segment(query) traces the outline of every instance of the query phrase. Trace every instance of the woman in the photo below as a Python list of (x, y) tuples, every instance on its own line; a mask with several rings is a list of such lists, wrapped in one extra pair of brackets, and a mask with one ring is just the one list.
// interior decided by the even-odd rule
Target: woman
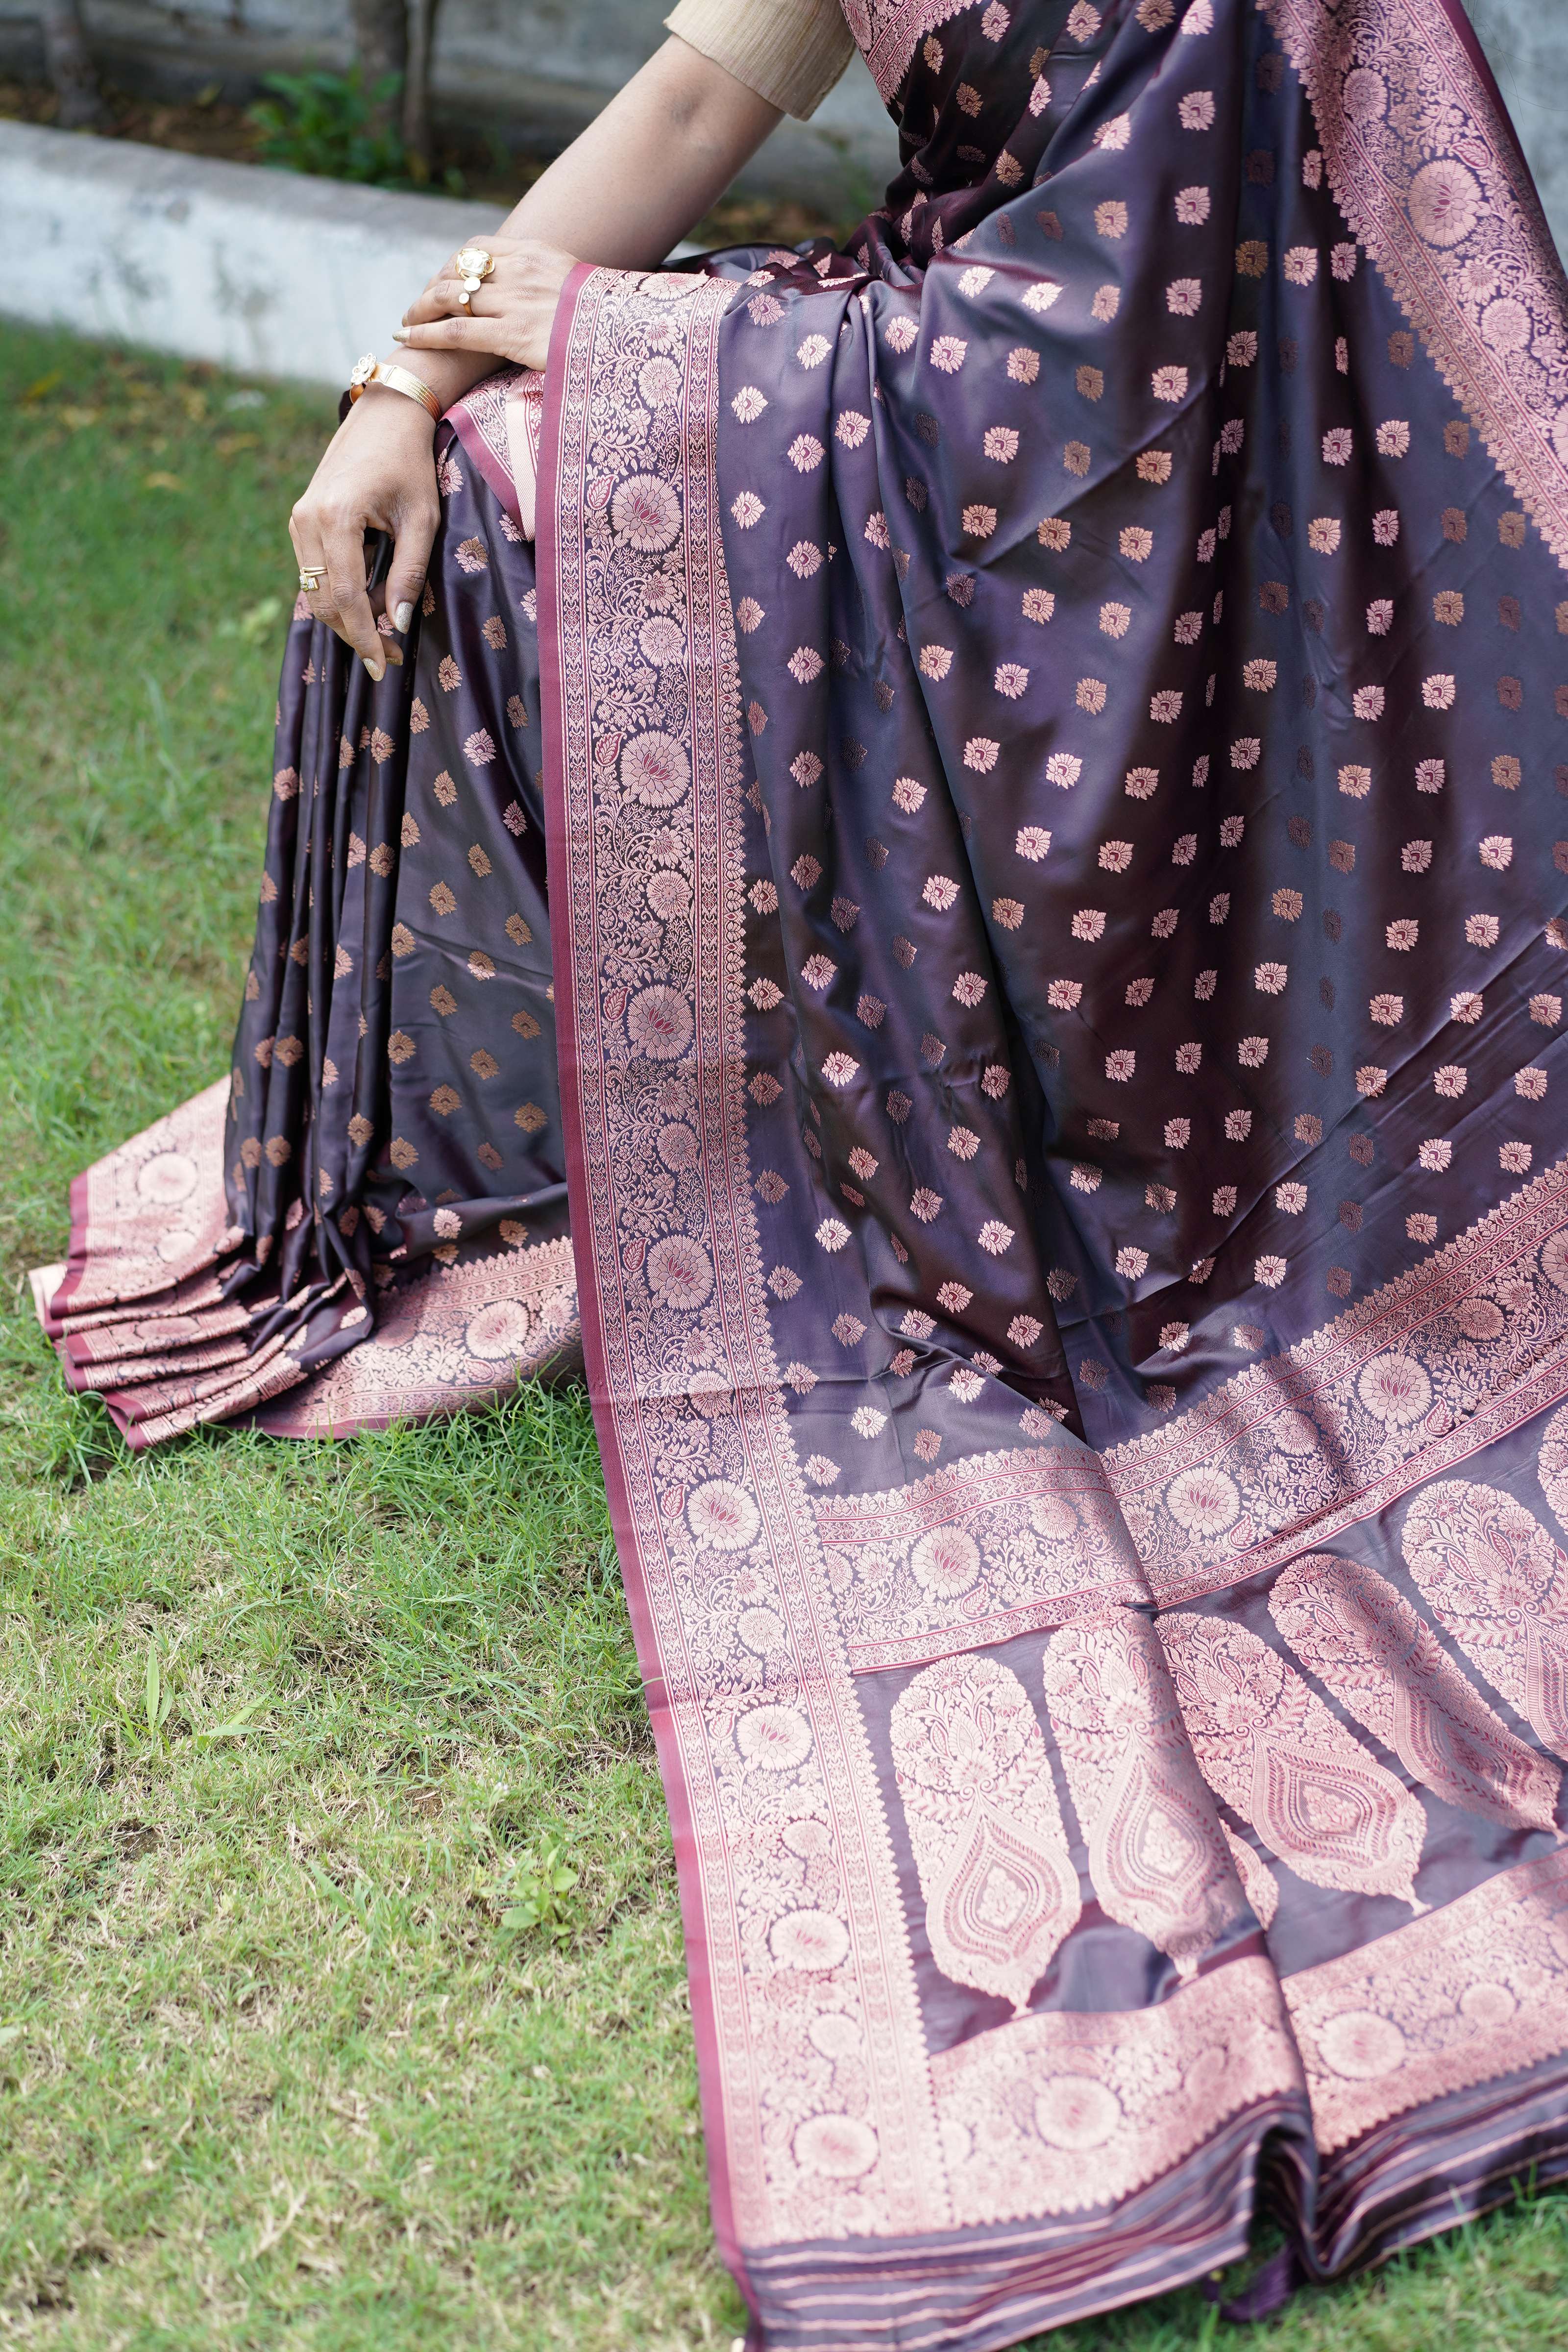
[(682, 4), (671, 45), (518, 209), (513, 234), (414, 305), (399, 358), (447, 404), (496, 356), (545, 372), (535, 549), (527, 541), (526, 383), (490, 376), (437, 428), (384, 385), (356, 405), (292, 522), (309, 594), (286, 659), (268, 873), (219, 1157), (217, 1089), (81, 1180), (69, 1269), (47, 1307), (74, 1379), (103, 1388), (134, 1443), (240, 1411), (297, 1432), (438, 1408), (558, 1359), (580, 1334), (678, 1842), (719, 2233), (768, 2345), (985, 2347), (1201, 2275), (1243, 2247), (1264, 2155), (1291, 2235), (1272, 2287), (1373, 2260), (1568, 2165), (1563, 1768), (1568, 1743), (1568, 1183), (1552, 1111), (1568, 939), (1557, 740), (1568, 706), (1568, 289), (1458, 0), (1114, 0), (849, 9), (903, 143), (889, 198), (847, 241), (642, 275), (837, 53), (817, 11)]

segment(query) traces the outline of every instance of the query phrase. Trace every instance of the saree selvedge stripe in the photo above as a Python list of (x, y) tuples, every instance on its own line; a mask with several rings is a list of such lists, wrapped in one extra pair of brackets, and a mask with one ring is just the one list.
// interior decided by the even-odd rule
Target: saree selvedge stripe
[[(1568, 1170), (1556, 1150), (1565, 922), (1568, 374), (1563, 282), (1479, 53), (1446, 0), (1152, 0), (1110, 6), (850, 7), (904, 140), (904, 172), (847, 250), (720, 257), (704, 276), (577, 273), (559, 316), (546, 392), (538, 597), (509, 481), (503, 385), (467, 404), (441, 465), (447, 525), (409, 676), (373, 697), (307, 632), (293, 799), (316, 810), (313, 865), (273, 857), (295, 900), (259, 956), (256, 1045), (317, 1074), (310, 1117), (230, 1101), (226, 1204), (153, 1131), (94, 1178), (208, 1205), (164, 1223), (197, 1345), (227, 1353), (160, 1428), (289, 1381), (271, 1426), (353, 1425), (333, 1391), (427, 1295), (452, 1299), (416, 1410), (479, 1393), (571, 1341), (559, 1189), (565, 1175), (586, 1369), (677, 1841), (717, 2226), (762, 2345), (985, 2347), (1193, 2278), (1240, 2250), (1264, 2179), (1317, 2275), (1369, 2261), (1564, 2168), (1568, 1863), (1558, 1832), (1568, 1710)], [(484, 897), (544, 822), (554, 985)], [(222, 1263), (268, 1230), (288, 1272), (238, 1338)], [(108, 1253), (78, 1220), (75, 1341), (120, 1330)], [(485, 1090), (526, 1091), (530, 1160), (506, 1159)], [(321, 1056), (335, 978), (366, 1052)], [(287, 1031), (271, 973), (292, 960), (313, 985)], [(340, 1143), (339, 1067), (369, 1132)]]

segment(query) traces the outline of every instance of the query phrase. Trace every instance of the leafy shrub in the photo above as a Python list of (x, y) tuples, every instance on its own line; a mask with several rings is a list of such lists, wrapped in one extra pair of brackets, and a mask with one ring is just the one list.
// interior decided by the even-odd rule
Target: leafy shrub
[(345, 75), (321, 70), (268, 76), (263, 86), (275, 95), (251, 107), (248, 117), (261, 131), (260, 158), (266, 163), (300, 173), (369, 184), (406, 187), (411, 184), (407, 160), (396, 117), (396, 102), (401, 87), (399, 76), (386, 76), (366, 89), (357, 65)]

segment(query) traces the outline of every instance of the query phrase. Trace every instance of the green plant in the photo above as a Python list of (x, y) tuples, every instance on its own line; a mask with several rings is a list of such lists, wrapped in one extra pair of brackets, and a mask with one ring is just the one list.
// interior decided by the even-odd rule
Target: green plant
[(501, 1927), (516, 1935), (532, 1934), (550, 1943), (563, 1941), (574, 1926), (574, 1907), (568, 1900), (578, 1884), (579, 1873), (563, 1863), (561, 1846), (552, 1845), (537, 1857), (526, 1849), (519, 1855), (510, 1889), (515, 1898), (502, 1915)]
[(412, 184), (403, 140), (395, 114), (402, 78), (386, 75), (366, 89), (357, 65), (345, 75), (321, 70), (267, 76), (263, 86), (274, 95), (249, 109), (249, 118), (261, 132), (260, 155), (265, 163), (300, 173), (364, 184), (405, 187)]

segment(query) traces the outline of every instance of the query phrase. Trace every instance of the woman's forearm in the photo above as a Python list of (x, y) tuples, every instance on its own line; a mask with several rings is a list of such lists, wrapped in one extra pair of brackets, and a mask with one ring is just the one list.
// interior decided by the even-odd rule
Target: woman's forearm
[[(711, 206), (781, 118), (778, 110), (673, 35), (523, 195), (502, 226), (507, 236), (534, 238), (590, 262), (627, 269), (656, 267)], [(428, 351), (420, 353), (420, 373), (446, 407), (500, 362), (491, 355)]]
[(538, 238), (592, 262), (627, 269), (654, 268), (706, 213), (781, 119), (779, 110), (682, 40), (673, 35), (522, 197), (505, 225), (508, 234)]

